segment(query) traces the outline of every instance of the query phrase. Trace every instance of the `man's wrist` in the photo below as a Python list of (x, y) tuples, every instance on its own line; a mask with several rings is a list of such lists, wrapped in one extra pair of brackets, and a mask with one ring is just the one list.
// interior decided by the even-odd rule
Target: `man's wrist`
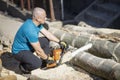
[(46, 54), (46, 58), (45, 56), (44, 60), (48, 60), (48, 56)]

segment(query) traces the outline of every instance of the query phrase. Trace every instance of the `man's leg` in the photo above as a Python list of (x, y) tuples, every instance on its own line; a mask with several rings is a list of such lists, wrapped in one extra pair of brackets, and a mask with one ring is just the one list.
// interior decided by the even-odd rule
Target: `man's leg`
[(33, 54), (33, 52), (26, 50), (22, 51), (18, 52), (20, 53), (14, 55), (17, 60), (20, 61), (20, 62), (22, 66), (25, 70), (30, 71), (41, 67), (42, 63), (41, 59), (40, 59), (36, 56)]
[[(49, 55), (48, 54), (50, 55), (52, 53), (50, 47), (49, 48), (49, 43), (50, 41), (45, 37), (41, 37), (40, 36), (39, 41), (41, 45), (41, 48), (44, 50), (45, 54)], [(43, 60), (42, 58), (42, 64), (41, 68), (47, 67), (46, 66), (46, 60)]]
[(44, 50), (45, 54), (49, 55), (47, 54), (51, 54), (51, 50), (49, 44), (50, 41), (45, 37), (40, 37), (39, 40), (41, 47), (41, 48)]

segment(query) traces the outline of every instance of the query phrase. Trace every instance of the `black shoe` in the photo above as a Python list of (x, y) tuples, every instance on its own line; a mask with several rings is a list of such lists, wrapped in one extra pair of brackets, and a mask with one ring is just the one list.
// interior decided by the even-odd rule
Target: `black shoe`
[(31, 74), (31, 71), (27, 70), (21, 65), (19, 65), (19, 69), (24, 73), (22, 74)]

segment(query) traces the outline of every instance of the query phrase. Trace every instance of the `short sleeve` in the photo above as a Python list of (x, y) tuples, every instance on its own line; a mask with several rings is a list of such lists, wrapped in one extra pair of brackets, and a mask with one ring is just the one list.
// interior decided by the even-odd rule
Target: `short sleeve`
[(27, 39), (30, 43), (33, 43), (38, 41), (38, 36), (36, 30), (33, 28), (25, 31), (25, 35)]

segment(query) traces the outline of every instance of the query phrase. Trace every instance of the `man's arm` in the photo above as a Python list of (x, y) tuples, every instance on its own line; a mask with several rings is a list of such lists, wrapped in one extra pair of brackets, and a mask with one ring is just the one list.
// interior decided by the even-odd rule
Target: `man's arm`
[(47, 59), (47, 56), (44, 52), (42, 48), (40, 47), (40, 43), (38, 42), (34, 42), (36, 43), (31, 43), (32, 47), (36, 50), (35, 51), (37, 54), (39, 56), (43, 59)]
[(59, 39), (47, 30), (46, 30), (44, 27), (41, 31), (42, 34), (46, 36), (49, 40), (57, 42), (61, 41)]

